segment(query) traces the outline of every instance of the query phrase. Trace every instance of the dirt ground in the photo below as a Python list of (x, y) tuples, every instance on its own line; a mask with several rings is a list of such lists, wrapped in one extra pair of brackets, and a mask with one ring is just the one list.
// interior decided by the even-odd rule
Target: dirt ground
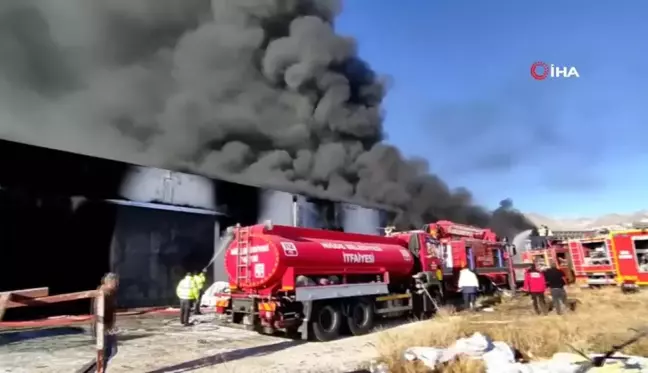
[[(119, 319), (119, 352), (110, 363), (108, 371), (112, 373), (127, 372), (165, 373), (170, 372), (241, 372), (245, 373), (264, 372), (276, 373), (285, 372), (329, 372), (353, 370), (377, 357), (376, 344), (381, 332), (324, 343), (295, 341), (280, 337), (264, 336), (250, 331), (218, 325), (214, 320), (214, 316), (203, 315), (197, 324), (187, 328), (180, 326), (176, 318), (156, 317)], [(0, 334), (0, 373), (69, 373), (75, 371), (92, 359), (95, 353), (93, 342), (86, 328), (67, 327), (44, 330)], [(395, 328), (410, 328), (414, 324), (404, 324)]]

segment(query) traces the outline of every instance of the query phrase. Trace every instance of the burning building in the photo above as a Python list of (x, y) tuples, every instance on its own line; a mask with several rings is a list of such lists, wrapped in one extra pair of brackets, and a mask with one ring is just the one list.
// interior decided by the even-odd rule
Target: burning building
[[(5, 78), (0, 85), (0, 138), (104, 158), (100, 159), (2, 142), (2, 240), (1, 287), (10, 289), (48, 284), (54, 293), (95, 287), (101, 273), (113, 268), (123, 276), (119, 299), (123, 306), (163, 304), (174, 301), (173, 280), (186, 268), (203, 262), (213, 255), (214, 240), (220, 230), (235, 221), (247, 225), (269, 217), (279, 223), (297, 221), (303, 225), (372, 232), (381, 213), (371, 208), (350, 207), (339, 201), (366, 201), (393, 206), (399, 210), (398, 225), (407, 228), (442, 219), (489, 228), (506, 237), (534, 226), (505, 199), (493, 212), (478, 205), (466, 188), (451, 188), (420, 159), (406, 159), (397, 148), (384, 142), (382, 101), (389, 84), (357, 55), (358, 45), (354, 39), (337, 33), (334, 20), (342, 8), (339, 0), (262, 1), (250, 2), (235, 0), (137, 0), (121, 2), (94, 0), (66, 0), (57, 2), (17, 1), (0, 8), (0, 38), (13, 47), (0, 64), (0, 74)], [(151, 168), (132, 168), (131, 163), (216, 177), (227, 176), (253, 185), (294, 187), (298, 189), (277, 191)], [(338, 202), (307, 200), (322, 193)]]
[[(0, 176), (0, 214), (2, 221), (0, 232), (2, 259), (0, 263), (0, 290), (49, 286), (52, 293), (79, 291), (96, 287), (102, 275), (110, 270), (119, 273), (121, 280), (119, 302), (121, 307), (134, 307), (167, 305), (176, 303), (175, 286), (187, 269), (202, 269), (214, 255), (221, 235), (226, 227), (238, 223), (249, 225), (270, 219), (276, 224), (288, 224), (361, 233), (378, 233), (390, 217), (390, 209), (364, 206), (345, 202), (311, 198), (302, 194), (256, 187), (184, 173), (146, 167), (5, 141), (1, 141), (0, 149), (3, 172)], [(225, 280), (221, 257), (217, 256), (210, 272), (211, 280)], [(63, 306), (52, 308), (52, 312), (62, 311)]]

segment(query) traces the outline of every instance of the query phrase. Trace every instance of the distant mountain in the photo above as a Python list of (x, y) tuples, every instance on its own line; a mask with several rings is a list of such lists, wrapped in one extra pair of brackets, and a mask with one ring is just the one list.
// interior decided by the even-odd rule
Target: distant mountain
[(648, 210), (642, 210), (629, 214), (615, 214), (617, 213), (608, 214), (597, 217), (589, 217), (566, 219), (554, 218), (534, 213), (528, 213), (524, 215), (536, 225), (544, 225), (553, 230), (580, 230), (593, 229), (603, 227), (629, 227), (632, 223), (641, 222), (648, 223)]

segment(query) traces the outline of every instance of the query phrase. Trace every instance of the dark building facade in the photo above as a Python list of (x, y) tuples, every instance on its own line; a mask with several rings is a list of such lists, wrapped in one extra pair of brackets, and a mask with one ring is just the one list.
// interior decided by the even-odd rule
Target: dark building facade
[[(0, 290), (49, 286), (52, 294), (94, 289), (107, 271), (117, 272), (121, 280), (118, 302), (120, 307), (164, 306), (176, 303), (175, 286), (187, 270), (201, 270), (217, 252), (208, 280), (226, 280), (222, 255), (216, 251), (225, 228), (234, 224), (251, 225), (270, 219), (273, 223), (372, 234), (378, 234), (391, 217), (384, 209), (364, 207), (350, 203), (308, 198), (297, 194), (209, 179), (195, 175), (133, 165), (5, 141), (0, 142)], [(36, 309), (21, 312), (20, 317), (32, 317), (36, 315), (87, 312), (89, 304), (47, 306), (47, 311)], [(5, 317), (14, 318), (19, 316), (9, 312)]]

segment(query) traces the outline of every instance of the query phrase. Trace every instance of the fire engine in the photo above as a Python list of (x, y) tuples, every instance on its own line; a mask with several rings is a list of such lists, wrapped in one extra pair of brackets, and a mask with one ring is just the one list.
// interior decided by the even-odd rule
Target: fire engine
[[(423, 230), (400, 232), (389, 231), (385, 236), (360, 234), (278, 225), (267, 222), (263, 225), (229, 229), (225, 240), (225, 267), (229, 277), (230, 294), (219, 296), (216, 301), (216, 313), (226, 314), (232, 321), (263, 333), (271, 333), (282, 329), (289, 335), (325, 341), (337, 338), (344, 329), (356, 336), (369, 332), (378, 318), (409, 316), (430, 317), (443, 299), (443, 278), (438, 275), (443, 266), (441, 241)], [(463, 234), (465, 246), (444, 238), (450, 263), (489, 263), (488, 258), (471, 259), (469, 248), (480, 254), (495, 244), (487, 245), (477, 238), (468, 240), (465, 235), (477, 235), (477, 231), (470, 233), (463, 227), (458, 226), (453, 229), (442, 221), (435, 225), (437, 233), (449, 231), (456, 235)]]
[(434, 312), (440, 298), (438, 283), (434, 272), (423, 270), (432, 267), (431, 259), (427, 252), (429, 235), (422, 231), (405, 232), (391, 236), (368, 235), (279, 225), (267, 224), (229, 229), (224, 241), (226, 246), (225, 263), (231, 290), (229, 295), (217, 297), (216, 313), (227, 313), (233, 323), (238, 323), (263, 333), (272, 333), (277, 330), (284, 330), (287, 334), (307, 339), (312, 336), (321, 342), (337, 338), (344, 328), (354, 335), (364, 334), (373, 329), (375, 320), (380, 317), (395, 317), (409, 315), (428, 317)]
[(644, 228), (621, 231), (613, 231), (608, 234), (608, 245), (615, 271), (616, 279), (616, 283), (622, 285), (624, 289), (648, 285), (648, 230)]
[(583, 287), (589, 287), (607, 285), (616, 285), (615, 277), (617, 272), (613, 260), (613, 244), (615, 232), (599, 232), (591, 236), (578, 239), (572, 239), (568, 241), (568, 245), (577, 284)]
[(522, 262), (526, 264), (534, 264), (538, 268), (548, 268), (551, 263), (556, 263), (557, 267), (564, 273), (566, 282), (572, 284), (575, 280), (575, 275), (572, 269), (572, 262), (568, 242), (558, 237), (550, 236), (537, 236), (530, 237), (527, 248), (522, 254)]
[[(510, 256), (516, 253), (509, 253), (505, 242), (499, 241), (495, 233), (491, 230), (442, 220), (435, 223), (425, 225), (423, 230), (439, 241), (443, 249), (444, 276), (451, 276), (456, 275), (457, 270), (464, 266), (468, 266), (478, 274), (489, 279), (483, 286), (494, 284), (498, 286), (509, 286), (509, 275), (512, 271)], [(513, 246), (508, 246), (514, 250)]]

